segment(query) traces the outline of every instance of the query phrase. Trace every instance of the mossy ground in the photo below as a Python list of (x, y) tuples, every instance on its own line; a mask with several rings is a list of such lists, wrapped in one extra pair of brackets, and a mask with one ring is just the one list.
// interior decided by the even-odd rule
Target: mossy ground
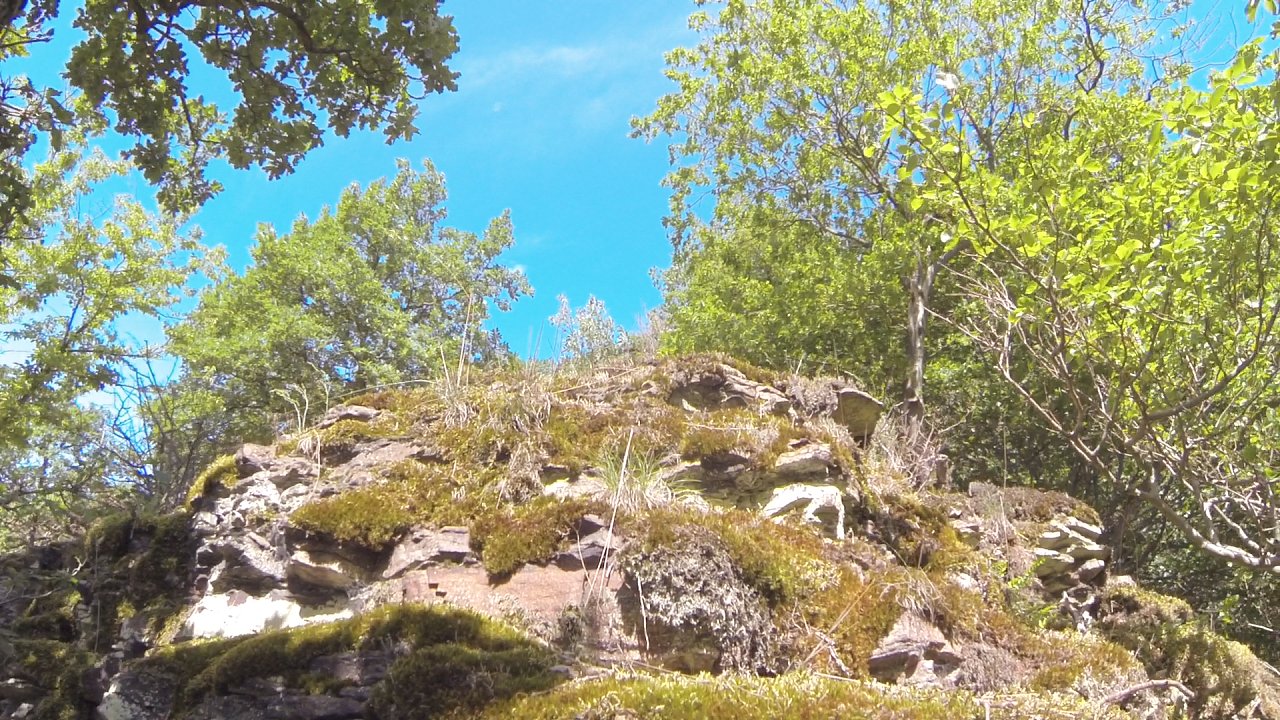
[[(643, 463), (656, 467), (663, 457), (702, 460), (729, 453), (741, 454), (754, 467), (767, 468), (797, 440), (819, 441), (836, 449), (841, 472), (852, 478), (854, 457), (829, 430), (743, 409), (712, 410), (692, 414), (668, 402), (668, 392), (657, 380), (671, 376), (673, 369), (641, 365), (601, 378), (579, 375), (522, 377), (518, 373), (492, 374), (469, 384), (373, 394), (356, 399), (384, 411), (372, 422), (342, 421), (318, 433), (320, 445), (409, 435), (441, 451), (441, 456), (427, 462), (407, 461), (385, 470), (385, 482), (309, 503), (291, 516), (294, 526), (382, 551), (413, 526), (468, 525), (487, 568), (496, 575), (508, 574), (523, 563), (544, 560), (566, 539), (572, 513), (539, 501), (527, 508), (523, 502), (542, 495), (541, 474), (544, 467), (561, 467), (573, 478), (589, 470), (617, 466), (625, 455), (632, 473)], [(679, 361), (683, 373), (696, 374), (723, 360), (709, 356)], [(605, 509), (593, 504), (581, 510)]]
[(563, 685), (551, 692), (496, 703), (474, 717), (486, 720), (517, 717), (532, 720), (612, 720), (621, 718), (679, 720), (736, 720), (742, 718), (811, 719), (841, 718), (847, 719), (948, 720), (962, 718), (1022, 719), (1032, 717), (1049, 719), (1117, 717), (1105, 708), (1095, 708), (1070, 695), (978, 697), (962, 692), (947, 692), (900, 688), (800, 672), (772, 678), (749, 676), (626, 675)]
[(50, 640), (25, 638), (13, 642), (14, 656), (7, 664), (10, 673), (47, 690), (49, 694), (36, 707), (32, 719), (37, 720), (81, 720), (89, 715), (90, 705), (81, 697), (82, 675), (92, 664), (95, 656), (74, 644)]

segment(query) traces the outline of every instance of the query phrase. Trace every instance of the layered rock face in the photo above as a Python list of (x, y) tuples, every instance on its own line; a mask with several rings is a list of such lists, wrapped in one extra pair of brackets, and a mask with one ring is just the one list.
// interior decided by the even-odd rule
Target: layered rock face
[[(0, 717), (170, 718), (646, 717), (637, 708), (657, 697), (685, 698), (669, 707), (734, 707), (749, 716), (760, 693), (802, 693), (786, 702), (883, 702), (909, 717), (978, 710), (996, 717), (1234, 715), (1277, 717), (1277, 684), (1247, 650), (1212, 635), (1187, 614), (1107, 574), (1108, 551), (1093, 511), (1063, 495), (970, 482), (966, 493), (930, 487), (894, 471), (874, 449), (881, 403), (841, 380), (783, 378), (704, 357), (556, 375), (490, 377), (471, 385), (369, 395), (328, 411), (314, 427), (270, 446), (245, 445), (201, 477), (185, 510), (163, 518), (118, 517), (81, 541), (8, 558), (9, 594), (31, 602), (0, 606), (6, 626)], [(1212, 666), (1190, 671), (1184, 652), (1211, 653)], [(726, 684), (710, 685), (670, 672), (724, 674)]]

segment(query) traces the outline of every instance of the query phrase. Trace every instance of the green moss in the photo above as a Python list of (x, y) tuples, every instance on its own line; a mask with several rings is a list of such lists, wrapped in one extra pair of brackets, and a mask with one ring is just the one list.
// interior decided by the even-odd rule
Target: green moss
[(1083, 678), (1090, 678), (1102, 681), (1109, 685), (1135, 685), (1143, 679), (1141, 665), (1128, 650), (1112, 642), (1090, 635), (1084, 635), (1073, 631), (1040, 634), (1024, 642), (1021, 650), (1030, 663), (1039, 668), (1027, 684), (1033, 691), (1072, 691)]
[(307, 684), (311, 661), (323, 655), (369, 648), (379, 648), (389, 643), (403, 644), (414, 650), (449, 644), (478, 653), (506, 653), (523, 650), (526, 661), (539, 656), (545, 658), (544, 670), (551, 665), (551, 657), (537, 644), (512, 628), (468, 611), (436, 606), (399, 605), (383, 607), (349, 620), (219, 641), (187, 643), (163, 648), (141, 661), (142, 667), (171, 674), (179, 680), (178, 710), (191, 707), (210, 693), (221, 693), (252, 678), (264, 676), (281, 676), (293, 686)]
[(385, 485), (376, 485), (307, 503), (290, 515), (290, 523), (300, 529), (329, 537), (342, 542), (352, 543), (379, 551), (394, 542), (413, 525), (414, 515), (400, 503), (398, 488)]
[(642, 517), (624, 521), (623, 532), (630, 537), (639, 538), (641, 551), (680, 543), (682, 527), (693, 526), (709, 530), (722, 541), (745, 582), (759, 592), (772, 608), (790, 605), (817, 592), (835, 581), (832, 566), (822, 558), (823, 541), (812, 528), (781, 525), (761, 518), (756, 514), (737, 510), (709, 513), (674, 506), (655, 510)]
[(101, 557), (118, 558), (127, 552), (134, 528), (136, 515), (129, 512), (120, 512), (98, 518), (85, 534), (82, 543), (83, 551), (88, 557), (95, 558)]
[(369, 421), (353, 419), (341, 420), (322, 430), (316, 431), (315, 438), (324, 446), (349, 444), (378, 439), (404, 437), (405, 429), (392, 413), (384, 413)]
[(602, 503), (580, 500), (561, 501), (555, 498), (543, 497), (513, 509), (501, 509), (482, 516), (470, 523), (472, 546), (479, 551), (486, 570), (493, 576), (506, 576), (528, 563), (546, 561), (552, 554), (570, 541), (574, 526), (588, 513), (606, 513), (609, 509)]
[(43, 593), (29, 602), (23, 612), (16, 617), (12, 623), (11, 630), (19, 636), (68, 642), (74, 639), (76, 632), (76, 621), (75, 610), (82, 598), (80, 593), (69, 585), (49, 593)]
[(91, 667), (94, 659), (91, 654), (71, 644), (49, 640), (17, 639), (13, 642), (14, 658), (9, 662), (10, 672), (50, 691), (35, 707), (34, 720), (82, 720), (89, 717), (91, 708), (81, 696), (81, 682), (83, 673)]
[(903, 585), (894, 574), (861, 574), (846, 565), (839, 569), (838, 583), (813, 597), (804, 607), (804, 634), (797, 650), (797, 659), (802, 660), (811, 657), (818, 667), (828, 672), (843, 675), (847, 671), (855, 677), (869, 678), (868, 660), (873, 651), (887, 634), (903, 611), (900, 602)]
[(374, 550), (383, 550), (416, 524), (441, 526), (467, 524), (480, 511), (480, 500), (498, 479), (493, 470), (468, 475), (456, 472), (449, 466), (406, 460), (389, 468), (385, 481), (305, 504), (291, 515), (290, 520), (295, 527)]
[(557, 659), (547, 650), (528, 646), (501, 650), (480, 650), (455, 643), (448, 643), (421, 648), (397, 660), (389, 669), (386, 679), (376, 687), (369, 704), (369, 713), (382, 720), (413, 720), (442, 717), (478, 710), (495, 701), (501, 701), (523, 694), (549, 690), (563, 678), (549, 671)]
[(1191, 717), (1212, 718), (1231, 718), (1258, 699), (1269, 712), (1280, 708), (1280, 687), (1256, 657), (1244, 646), (1229, 640), (1203, 626), (1186, 603), (1178, 599), (1130, 587), (1116, 587), (1108, 590), (1101, 599), (1100, 618), (1096, 626), (1106, 637), (1133, 652), (1153, 677), (1165, 677), (1182, 682), (1196, 694), (1190, 707)]
[(149, 630), (158, 631), (183, 607), (191, 564), (194, 558), (194, 539), (189, 530), (190, 515), (184, 511), (163, 515), (137, 515), (123, 513), (103, 518), (86, 535), (83, 541), (83, 551), (91, 567), (90, 571), (82, 572), (84, 597), (67, 598), (61, 595), (62, 614), (74, 622), (76, 603), (87, 606), (86, 618), (75, 628), (80, 634), (82, 644), (93, 650), (101, 650), (110, 645), (118, 635), (121, 622), (138, 613), (146, 615)]
[(228, 454), (215, 459), (195, 480), (189, 489), (186, 497), (185, 506), (189, 509), (194, 509), (196, 502), (201, 498), (218, 488), (233, 486), (238, 479), (234, 455)]
[(550, 461), (568, 467), (571, 475), (576, 475), (594, 464), (601, 457), (623, 455), (629, 442), (631, 455), (661, 456), (669, 452), (685, 430), (685, 421), (678, 410), (652, 397), (634, 395), (614, 400), (616, 404), (602, 408), (567, 402), (553, 404), (538, 439)]
[(640, 675), (612, 677), (563, 685), (551, 692), (495, 704), (474, 717), (489, 719), (515, 717), (531, 720), (611, 720), (617, 718), (680, 720), (726, 720), (738, 718), (821, 718), (929, 720), (950, 720), (954, 718), (1080, 718), (1084, 705), (1078, 698), (1060, 697), (1049, 698), (1019, 697), (988, 699), (981, 703), (968, 693), (897, 688), (881, 684), (845, 681), (808, 673), (793, 673), (774, 678), (731, 675), (718, 676)]

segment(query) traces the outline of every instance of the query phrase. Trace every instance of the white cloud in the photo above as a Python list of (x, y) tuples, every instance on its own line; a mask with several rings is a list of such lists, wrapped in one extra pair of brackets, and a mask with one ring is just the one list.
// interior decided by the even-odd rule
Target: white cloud
[(609, 56), (604, 46), (559, 46), (547, 48), (525, 47), (506, 51), (495, 55), (483, 56), (468, 61), (464, 58), (460, 63), (461, 81), (468, 90), (532, 75), (570, 79), (601, 70)]

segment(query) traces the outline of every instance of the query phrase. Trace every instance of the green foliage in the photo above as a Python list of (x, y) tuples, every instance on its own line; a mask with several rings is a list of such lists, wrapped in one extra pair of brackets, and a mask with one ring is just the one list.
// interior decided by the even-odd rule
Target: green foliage
[(340, 389), (359, 390), (412, 377), (426, 377), (455, 362), (489, 359), (505, 352), (497, 335), (481, 330), (490, 303), (501, 310), (530, 289), (522, 273), (496, 264), (497, 256), (514, 242), (509, 215), (493, 219), (483, 236), (443, 226), (446, 196), (443, 176), (428, 163), (420, 173), (403, 161), (395, 178), (345, 190), (335, 210), (325, 209), (317, 220), (298, 219), (290, 233), (279, 237), (268, 227), (259, 231), (253, 264), (243, 276), (228, 276), (206, 291), (193, 315), (170, 332), (175, 352), (187, 363), (192, 373), (208, 380), (242, 406), (293, 411), (303, 420), (322, 411), (327, 400)]
[(1072, 94), (1069, 114), (1053, 114), (1070, 132), (1057, 132), (1046, 116), (1012, 115), (1005, 126), (1027, 149), (993, 170), (971, 151), (941, 152), (960, 133), (949, 105), (922, 105), (909, 90), (885, 94), (884, 103), (901, 124), (885, 134), (904, 138), (904, 151), (917, 159), (915, 183), (924, 202), (962, 209), (950, 227), (957, 248), (968, 250), (978, 269), (966, 279), (963, 290), (980, 310), (967, 321), (967, 333), (992, 355), (997, 367), (1049, 430), (1116, 494), (1139, 494), (1191, 543), (1223, 560), (1264, 569), (1275, 563), (1271, 484), (1277, 447), (1270, 429), (1279, 422), (1274, 385), (1280, 289), (1270, 269), (1280, 245), (1270, 217), (1276, 212), (1276, 159), (1271, 134), (1274, 122), (1258, 109), (1272, 106), (1275, 89), (1254, 80), (1280, 62), (1250, 43), (1206, 91), (1182, 88), (1150, 93)]
[(603, 302), (591, 295), (584, 306), (574, 310), (570, 305), (567, 297), (563, 294), (558, 297), (559, 306), (556, 314), (550, 318), (550, 323), (556, 330), (555, 352), (557, 361), (568, 361), (597, 362), (621, 350), (626, 336), (625, 331), (610, 316)]
[[(43, 137), (58, 150), (75, 131), (110, 129), (136, 143), (125, 153), (160, 190), (160, 200), (169, 208), (193, 209), (221, 189), (205, 172), (209, 161), (220, 157), (236, 168), (261, 167), (273, 178), (290, 172), (306, 153), (322, 144), (325, 129), (344, 137), (356, 129), (382, 129), (389, 141), (413, 136), (418, 97), (455, 88), (456, 75), (443, 64), (458, 48), (451, 18), (439, 15), (437, 3), (386, 2), (372, 5), (352, 0), (320, 5), (251, 1), (230, 13), (223, 7), (195, 2), (118, 4), (102, 0), (91, 0), (77, 7), (74, 25), (79, 32), (64, 73), (75, 92), (66, 97), (57, 89), (32, 86), (13, 77), (0, 78), (0, 102), (13, 111), (0, 132), (0, 195), (6, 198), (0, 220), (7, 238), (11, 222), (43, 195), (35, 185), (25, 182), (20, 168), (25, 151)], [(51, 38), (56, 17), (72, 9), (50, 0), (10, 3), (0, 15), (0, 57), (23, 56)], [(235, 96), (232, 112), (211, 103), (200, 86), (210, 78), (222, 79)], [(13, 268), (0, 256), (0, 275)]]
[(138, 201), (119, 198), (99, 215), (90, 212), (96, 187), (128, 171), (126, 164), (70, 149), (53, 155), (29, 173), (29, 182), (39, 192), (0, 255), (0, 272), (13, 272), (14, 282), (0, 284), (0, 339), (16, 352), (0, 368), (0, 510), (0, 525), (9, 533), (26, 534), (25, 542), (84, 528), (104, 506), (120, 503), (131, 489), (151, 490), (135, 470), (146, 463), (125, 462), (132, 449), (120, 441), (121, 419), (84, 401), (86, 394), (119, 390), (129, 361), (151, 356), (155, 352), (120, 333), (116, 323), (127, 317), (153, 317), (167, 310), (183, 296), (179, 290), (190, 276), (217, 261), (217, 252), (207, 261), (196, 255), (196, 236), (181, 229), (183, 218), (149, 213)]
[(663, 352), (678, 354), (714, 351), (779, 370), (852, 372), (875, 391), (896, 390), (904, 366), (899, 339), (904, 331), (901, 309), (906, 301), (899, 274), (902, 260), (885, 255), (899, 250), (883, 246), (861, 255), (850, 252), (845, 242), (759, 208), (734, 218), (731, 231), (701, 233), (698, 248), (676, 256), (674, 264), (662, 277), (668, 331), (662, 337)]
[[(1066, 78), (1089, 76), (1094, 87), (1140, 84), (1143, 70), (1134, 60), (1158, 19), (1137, 8), (1118, 21), (1115, 3), (1093, 4), (1082, 12), (1051, 0), (1004, 3), (975, 0), (945, 7), (921, 0), (886, 6), (732, 0), (716, 13), (699, 12), (691, 19), (700, 43), (668, 54), (668, 76), (678, 85), (649, 116), (634, 122), (635, 133), (650, 139), (673, 134), (670, 219), (675, 257), (666, 287), (674, 334), (667, 344), (676, 349), (703, 348), (720, 339), (751, 358), (777, 367), (811, 360), (867, 376), (872, 387), (904, 386), (908, 412), (919, 417), (927, 355), (951, 345), (949, 328), (926, 354), (926, 320), (931, 311), (950, 316), (959, 309), (945, 293), (956, 254), (944, 234), (947, 205), (925, 205), (910, 181), (920, 162), (887, 134), (897, 110), (881, 104), (880, 96), (900, 86), (924, 89), (926, 101), (949, 102), (968, 129), (951, 140), (994, 168), (1021, 151), (1000, 132), (1005, 116), (1058, 106)], [(1089, 50), (1101, 43), (1121, 49), (1102, 62)], [(694, 203), (710, 194), (714, 199), (709, 223)]]

